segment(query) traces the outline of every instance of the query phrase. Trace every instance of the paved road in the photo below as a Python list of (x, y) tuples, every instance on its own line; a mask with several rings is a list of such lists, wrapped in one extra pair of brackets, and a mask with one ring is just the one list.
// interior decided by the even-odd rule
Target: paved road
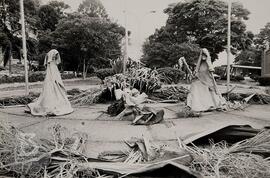
[[(101, 80), (95, 77), (90, 77), (92, 78), (87, 78), (86, 80), (78, 79), (71, 79), (63, 80), (65, 87), (68, 90), (75, 88), (81, 89), (82, 90), (86, 90), (94, 87), (98, 87), (101, 82)], [(13, 83), (9, 84), (1, 84), (0, 87), (0, 98), (6, 97), (17, 96), (23, 96), (25, 93), (25, 84), (23, 83)], [(33, 82), (35, 83), (30, 83), (29, 86), (30, 92), (40, 93), (42, 89), (43, 82)]]
[[(85, 90), (99, 87), (101, 80), (95, 77), (91, 77), (93, 78), (87, 78), (86, 80), (78, 79), (72, 79), (64, 80), (64, 84), (67, 90), (74, 89), (72, 88), (77, 88), (83, 90)], [(23, 96), (25, 93), (25, 84), (23, 83), (12, 83), (10, 84), (0, 84), (0, 98), (6, 97), (17, 96)], [(251, 86), (246, 85), (242, 84), (232, 84), (231, 88), (235, 86), (235, 88), (232, 92), (241, 93), (251, 93), (249, 94), (256, 93), (265, 93), (269, 90), (270, 91), (267, 87)], [(42, 82), (33, 82), (35, 83), (30, 83), (29, 88), (30, 88), (30, 92), (33, 92), (40, 93), (42, 89)], [(222, 84), (218, 85), (219, 89), (222, 92), (220, 93), (224, 93), (228, 90), (227, 89), (226, 85), (221, 83)], [(190, 85), (184, 84), (176, 84), (178, 85), (185, 86), (183, 87), (189, 88)], [(170, 86), (168, 85), (163, 85), (163, 87)], [(172, 86), (177, 86), (175, 85), (169, 85)]]

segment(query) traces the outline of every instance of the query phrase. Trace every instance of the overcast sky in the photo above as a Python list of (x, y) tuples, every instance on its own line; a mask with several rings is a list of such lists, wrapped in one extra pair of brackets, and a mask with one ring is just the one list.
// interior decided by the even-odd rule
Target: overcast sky
[[(132, 46), (130, 46), (129, 51), (130, 56), (136, 58), (140, 56), (141, 45), (146, 38), (155, 31), (155, 29), (161, 26), (165, 25), (167, 17), (162, 11), (171, 3), (178, 2), (182, 0), (101, 0), (107, 11), (111, 19), (112, 19), (120, 24), (124, 25), (125, 20), (123, 11), (126, 7), (127, 11), (127, 22), (128, 29), (132, 31), (131, 40)], [(236, 0), (241, 2), (251, 13), (249, 16), (250, 17), (248, 21), (246, 21), (247, 29), (254, 33), (258, 33), (261, 28), (268, 22), (270, 22), (270, 0)], [(71, 6), (72, 10), (76, 10), (78, 6), (83, 0), (65, 0), (63, 1)], [(220, 55), (220, 59), (216, 65), (225, 63), (224, 62), (225, 57), (224, 53)], [(41, 0), (44, 2), (48, 2), (50, 0)], [(151, 11), (156, 11), (155, 13), (151, 13)]]

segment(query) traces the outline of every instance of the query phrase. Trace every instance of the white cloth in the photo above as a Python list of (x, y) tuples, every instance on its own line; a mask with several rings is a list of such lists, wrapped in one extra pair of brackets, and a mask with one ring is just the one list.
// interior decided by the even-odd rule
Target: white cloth
[(73, 110), (69, 101), (67, 97), (66, 93), (57, 65), (60, 61), (60, 57), (58, 51), (53, 49), (47, 53), (45, 60), (47, 66), (46, 75), (43, 85), (43, 89), (38, 99), (34, 101), (34, 102), (27, 105), (32, 115), (37, 115), (41, 116), (48, 115), (64, 115), (73, 112)]
[(223, 107), (226, 103), (225, 104), (225, 99), (220, 95), (216, 93), (213, 79), (209, 71), (210, 70), (211, 70), (207, 61), (200, 61), (197, 75), (198, 79), (192, 82), (190, 89), (190, 91), (187, 97), (187, 105), (194, 111), (206, 111), (210, 109), (212, 109), (223, 108)]

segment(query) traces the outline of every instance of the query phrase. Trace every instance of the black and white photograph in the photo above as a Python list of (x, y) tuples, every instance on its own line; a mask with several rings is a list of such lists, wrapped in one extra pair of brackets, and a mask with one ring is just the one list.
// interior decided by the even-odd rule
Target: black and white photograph
[(264, 0), (31, 0), (0, 0), (0, 178), (270, 178), (270, 0)]

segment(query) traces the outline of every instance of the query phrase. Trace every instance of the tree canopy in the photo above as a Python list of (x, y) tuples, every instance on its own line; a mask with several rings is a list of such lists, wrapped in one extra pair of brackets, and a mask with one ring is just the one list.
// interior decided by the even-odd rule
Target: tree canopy
[(50, 1), (49, 4), (42, 5), (39, 9), (38, 14), (39, 18), (39, 29), (42, 30), (49, 30), (53, 31), (56, 29), (56, 25), (57, 25), (60, 19), (66, 16), (65, 11), (66, 10), (71, 7), (62, 1)]
[(251, 44), (253, 45), (248, 48), (243, 50), (236, 56), (235, 61), (237, 63), (242, 65), (261, 66), (262, 53), (265, 47), (267, 42), (270, 43), (270, 22), (269, 22), (260, 30), (259, 34), (255, 35), (254, 34), (251, 38), (253, 43)]
[[(64, 65), (63, 67), (67, 70), (77, 70), (82, 68), (84, 62), (86, 66), (90, 66), (100, 68), (109, 66), (109, 59), (115, 59), (121, 55), (120, 42), (124, 35), (124, 28), (115, 23), (111, 22), (108, 18), (105, 8), (99, 0), (84, 0), (79, 6), (78, 10), (73, 13), (66, 13), (65, 10), (70, 7), (62, 3), (57, 3), (57, 1), (52, 1), (48, 4), (41, 6), (40, 11), (45, 14), (41, 14), (45, 20), (40, 22), (44, 25), (39, 34), (39, 49), (40, 53), (44, 53), (48, 51), (52, 43), (56, 43), (63, 59)], [(41, 62), (44, 55), (40, 55)], [(46, 17), (50, 15), (50, 19)]]
[[(1, 0), (0, 3), (0, 29), (1, 35), (4, 39), (5, 37), (5, 42), (1, 44), (1, 48), (4, 49), (5, 55), (5, 64), (11, 55), (12, 54), (16, 55), (17, 57), (20, 56), (21, 40), (21, 35), (20, 12), (20, 5), (18, 0)], [(25, 21), (26, 27), (28, 33), (27, 33), (29, 44), (28, 42), (28, 47), (32, 46), (34, 43), (34, 39), (31, 39), (30, 35), (31, 33), (35, 33), (37, 29), (37, 25), (36, 25), (38, 20), (37, 15), (37, 11), (40, 4), (41, 3), (37, 0), (24, 0), (25, 17)], [(29, 50), (29, 53), (33, 52), (33, 50)]]
[[(59, 22), (55, 31), (51, 33), (50, 38), (54, 43), (58, 44), (59, 50), (66, 54), (65, 58), (71, 60), (70, 67), (72, 66), (76, 68), (81, 64), (83, 59), (86, 59), (87, 64), (92, 66), (99, 67), (109, 65), (108, 59), (114, 59), (120, 56), (121, 53), (120, 42), (124, 34), (124, 29), (117, 24), (102, 19), (89, 17), (90, 16), (75, 13), (70, 15)], [(103, 63), (105, 59), (106, 63)]]
[[(148, 64), (154, 63), (154, 59), (158, 57), (162, 59), (165, 62), (170, 58), (166, 55), (161, 55), (157, 56), (157, 54), (153, 55), (152, 52), (156, 50), (157, 46), (162, 47), (162, 51), (167, 51), (167, 53), (173, 53), (173, 46), (176, 46), (185, 43), (196, 45), (201, 48), (207, 48), (210, 52), (211, 56), (213, 60), (217, 59), (218, 54), (226, 49), (227, 39), (227, 9), (228, 7), (226, 3), (220, 0), (190, 0), (171, 5), (163, 11), (169, 15), (165, 26), (155, 32), (155, 34), (151, 35), (148, 40), (144, 45), (144, 54), (143, 58), (149, 60)], [(235, 53), (239, 50), (246, 48), (251, 44), (249, 33), (246, 32), (245, 20), (248, 20), (249, 11), (243, 7), (243, 5), (239, 3), (233, 3), (232, 8), (232, 22), (231, 26), (232, 42), (232, 52)], [(175, 57), (173, 60), (176, 64), (177, 58)], [(186, 59), (190, 58), (194, 58), (191, 56)], [(171, 66), (171, 63), (167, 64)]]
[(106, 19), (108, 18), (108, 14), (107, 14), (106, 10), (100, 0), (85, 0), (79, 5), (78, 12), (80, 13), (88, 16), (91, 17), (105, 18)]

